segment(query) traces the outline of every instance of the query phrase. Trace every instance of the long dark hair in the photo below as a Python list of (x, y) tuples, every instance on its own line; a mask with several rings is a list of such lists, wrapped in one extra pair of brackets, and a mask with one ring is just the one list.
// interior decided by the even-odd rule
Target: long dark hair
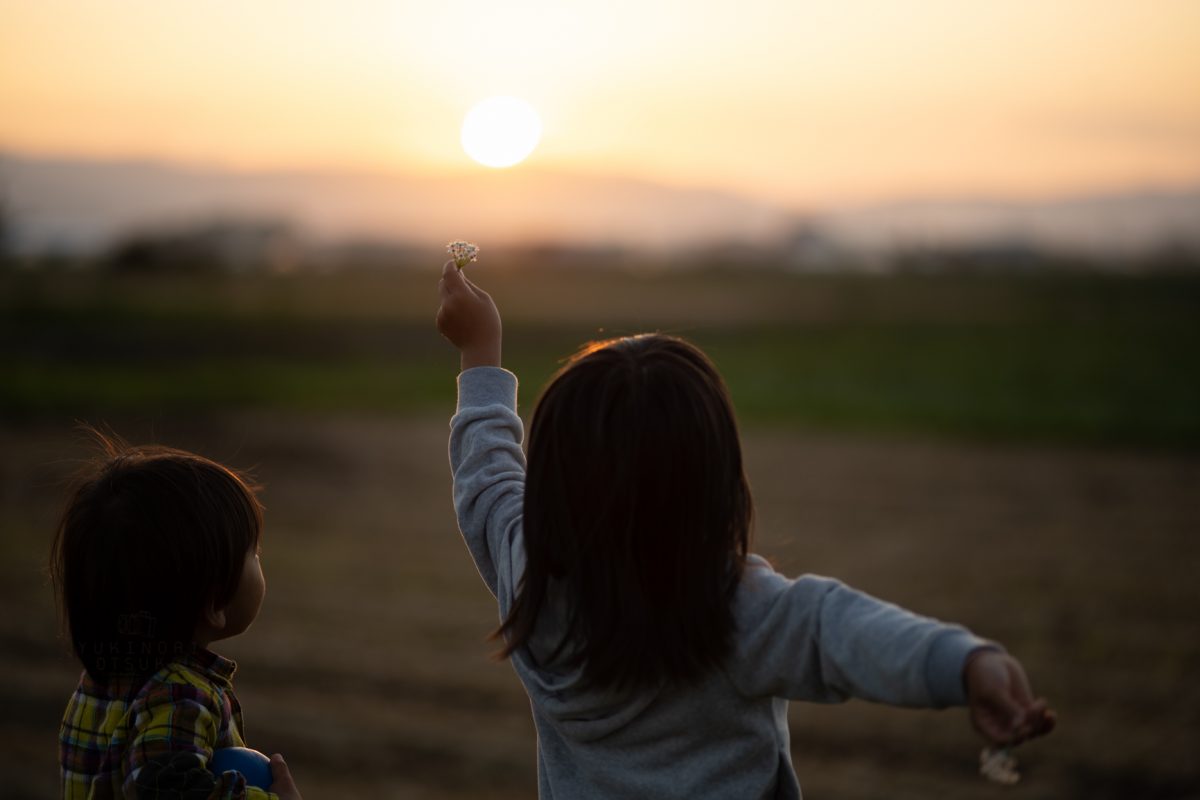
[(548, 384), (537, 404), (530, 427), (523, 518), (527, 564), (515, 601), (495, 636), (505, 638), (504, 657), (530, 641), (553, 584), (566, 603), (567, 627), (557, 653), (582, 666), (585, 682), (600, 688), (635, 689), (694, 680), (722, 661), (729, 649), (734, 626), (731, 604), (749, 545), (753, 504), (743, 468), (738, 430), (728, 393), (716, 368), (702, 352), (682, 339), (656, 333), (593, 343), (575, 355)]
[(229, 602), (238, 587), (247, 552), (260, 542), (263, 518), (255, 487), (246, 477), (197, 454), (161, 446), (133, 447), (91, 429), (103, 451), (75, 478), (51, 549), (50, 572), (73, 651), (93, 679), (104, 684), (114, 677), (147, 675), (185, 654), (192, 647), (196, 626), (210, 602), (220, 609)]

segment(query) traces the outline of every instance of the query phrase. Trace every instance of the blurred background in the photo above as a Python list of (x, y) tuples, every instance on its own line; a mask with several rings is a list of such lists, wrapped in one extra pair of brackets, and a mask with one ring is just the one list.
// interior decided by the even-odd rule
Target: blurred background
[[(79, 673), (60, 638), (44, 564), (69, 474), (94, 451), (76, 423), (103, 425), (135, 442), (167, 442), (252, 471), (265, 486), (267, 603), (252, 631), (218, 648), (237, 659), (249, 745), (285, 754), (307, 797), (524, 798), (536, 794), (535, 740), (526, 699), (509, 667), (489, 660), (496, 611), (461, 542), (451, 510), (446, 445), (458, 356), (432, 327), (445, 242), (468, 238), (483, 249), (470, 271), (505, 313), (505, 361), (520, 377), (523, 414), (562, 359), (593, 338), (660, 329), (703, 346), (726, 376), (739, 414), (757, 507), (756, 548), (786, 573), (818, 572), (1006, 643), (1062, 715), (1058, 732), (1017, 752), (1026, 774), (1012, 790), (977, 777), (978, 742), (961, 710), (917, 713), (862, 704), (792, 707), (793, 756), (805, 794), (818, 798), (1200, 798), (1200, 625), (1196, 617), (1200, 482), (1200, 6), (1190, 0), (973, 3), (860, 0), (836, 4), (664, 2), (130, 2), (0, 0), (0, 591), (6, 612), (0, 622), (0, 795), (15, 798), (55, 797), (57, 724)], [(540, 119), (518, 164), (492, 169), (467, 155), (459, 134), (468, 111), (494, 95), (519, 96)], [(507, 142), (503, 119), (483, 145)]]

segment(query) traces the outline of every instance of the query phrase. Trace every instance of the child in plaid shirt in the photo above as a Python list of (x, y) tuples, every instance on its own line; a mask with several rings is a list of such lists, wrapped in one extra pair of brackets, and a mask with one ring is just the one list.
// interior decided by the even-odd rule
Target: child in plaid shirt
[(266, 587), (258, 555), (263, 516), (253, 488), (238, 473), (197, 455), (164, 447), (128, 447), (97, 435), (106, 451), (73, 488), (58, 529), (51, 556), (51, 573), (75, 654), (86, 668), (66, 710), (60, 731), (60, 760), (63, 798), (160, 797), (233, 800), (301, 797), (281, 755), (271, 756), (271, 791), (247, 786), (243, 774), (231, 770), (217, 777), (205, 768), (215, 749), (244, 745), (241, 709), (231, 685), (236, 663), (206, 649), (211, 642), (244, 633), (258, 614)]

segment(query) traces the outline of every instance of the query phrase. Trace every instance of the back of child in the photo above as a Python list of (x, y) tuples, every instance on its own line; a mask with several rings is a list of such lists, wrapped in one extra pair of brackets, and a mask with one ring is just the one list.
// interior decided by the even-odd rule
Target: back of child
[(979, 639), (963, 628), (924, 618), (822, 577), (785, 578), (749, 550), (752, 509), (731, 402), (717, 371), (698, 349), (672, 336), (644, 335), (594, 344), (575, 356), (550, 382), (539, 399), (530, 427), (527, 458), (521, 446), (523, 426), (516, 412), (517, 377), (500, 368), (500, 318), (492, 300), (449, 262), (443, 272), (438, 328), (462, 353), (458, 406), (450, 427), (454, 501), (461, 531), (484, 581), (497, 599), (502, 622), (496, 634), (531, 700), (537, 735), (539, 789), (541, 797), (782, 798), (801, 796), (789, 751), (788, 701), (838, 702), (854, 697), (901, 706), (937, 708), (969, 704), (973, 723), (992, 742), (1010, 744), (1050, 730), (1054, 721), (1043, 700), (1033, 700), (1021, 666), (997, 644)]
[(231, 684), (236, 664), (208, 649), (209, 643), (245, 632), (257, 615), (266, 589), (258, 557), (263, 517), (253, 488), (241, 475), (198, 455), (165, 447), (129, 447), (98, 435), (105, 452), (81, 474), (70, 494), (55, 539), (50, 566), (71, 647), (85, 669), (67, 707), (60, 731), (60, 762), (63, 798), (155, 797), (294, 798), (300, 797), (281, 755), (271, 758), (272, 791), (249, 786), (240, 772), (210, 773), (207, 768), (215, 750), (244, 746), (242, 712)]

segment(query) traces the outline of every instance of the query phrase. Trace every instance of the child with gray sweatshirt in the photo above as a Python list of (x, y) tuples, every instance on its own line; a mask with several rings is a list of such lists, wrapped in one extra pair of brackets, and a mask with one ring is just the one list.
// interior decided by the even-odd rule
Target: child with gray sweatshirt
[(588, 345), (558, 372), (541, 395), (531, 420), (527, 457), (522, 448), (523, 425), (516, 413), (517, 378), (501, 367), (501, 319), (493, 301), (450, 261), (443, 269), (437, 327), (461, 352), (457, 410), (451, 422), (450, 447), (454, 503), (463, 537), (482, 577), (497, 600), (502, 623), (495, 633), (530, 698), (537, 735), (539, 794), (542, 798), (800, 798), (789, 749), (787, 701), (838, 702), (854, 697), (906, 707), (968, 706), (974, 727), (992, 743), (1010, 745), (1050, 731), (1055, 721), (1044, 700), (1034, 699), (1021, 664), (995, 643), (977, 638), (964, 628), (923, 618), (823, 577), (785, 578), (749, 550), (752, 507), (732, 406), (722, 380), (707, 356), (681, 339), (653, 333)]

